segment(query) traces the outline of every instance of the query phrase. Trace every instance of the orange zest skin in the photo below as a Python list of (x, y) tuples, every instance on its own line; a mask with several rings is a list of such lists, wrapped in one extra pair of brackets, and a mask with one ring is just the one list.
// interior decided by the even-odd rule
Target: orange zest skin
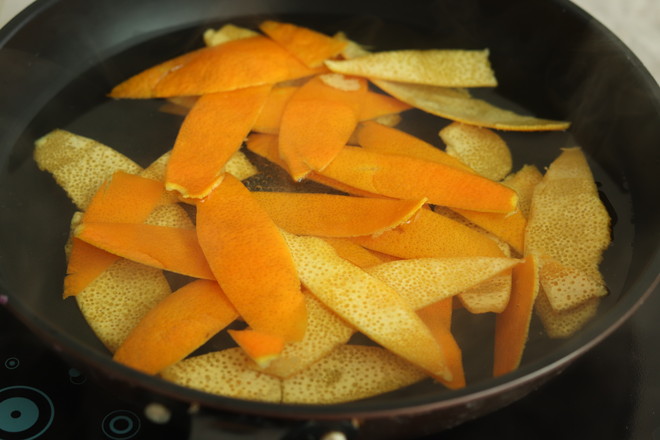
[(188, 284), (169, 295), (146, 314), (115, 353), (113, 359), (118, 362), (149, 374), (155, 374), (167, 367), (183, 359), (236, 319), (238, 314), (215, 281), (197, 280)]
[(390, 197), (408, 199), (426, 197), (430, 203), (440, 205), (477, 211), (507, 213), (515, 211), (517, 207), (517, 194), (512, 189), (483, 177), (442, 164), (404, 156), (374, 153), (361, 148), (345, 146), (325, 169), (318, 172), (325, 176), (360, 189)]
[(451, 320), (453, 309), (453, 299), (452, 297), (439, 301), (417, 310), (418, 315), (426, 325), (436, 339), (438, 343), (443, 349), (448, 367), (452, 374), (452, 380), (449, 381), (441, 379), (438, 380), (450, 389), (459, 389), (466, 385), (465, 375), (462, 358), (462, 351), (451, 332)]
[[(253, 130), (258, 133), (275, 134), (279, 133), (283, 111), (289, 100), (298, 89), (300, 87), (292, 86), (281, 86), (273, 88), (265, 104), (263, 109), (254, 125)], [(382, 116), (396, 114), (411, 108), (411, 106), (386, 95), (367, 90), (363, 98), (358, 119), (361, 121), (367, 121)], [(185, 101), (182, 105), (190, 106)]]
[(260, 24), (260, 30), (290, 52), (304, 64), (309, 67), (320, 67), (327, 58), (331, 58), (341, 53), (347, 44), (347, 42), (326, 35), (308, 28), (289, 23), (278, 22), (270, 20), (266, 20)]
[(184, 54), (149, 68), (127, 79), (114, 87), (109, 94), (110, 98), (123, 99), (149, 99), (155, 97), (154, 90), (155, 86), (171, 71), (179, 68), (184, 65), (187, 61), (198, 56), (198, 52), (205, 50), (203, 48)]
[[(146, 219), (165, 194), (165, 190), (162, 183), (120, 171), (113, 174), (111, 179), (100, 188), (92, 199), (83, 216), (83, 221), (105, 221), (112, 222), (116, 221), (140, 223)], [(64, 297), (75, 296), (83, 290), (119, 257), (73, 238), (67, 268), (67, 275), (64, 280)]]
[(75, 237), (97, 247), (130, 260), (161, 269), (197, 278), (208, 279), (215, 279), (201, 249), (194, 229), (189, 229), (150, 225), (146, 224), (89, 222), (84, 222), (75, 229)]
[(284, 348), (285, 342), (283, 338), (278, 336), (249, 329), (241, 330), (233, 330), (229, 329), (228, 333), (234, 340), (246, 353), (253, 360), (262, 368), (266, 368), (272, 361), (278, 357)]
[(469, 172), (473, 172), (469, 167), (456, 158), (451, 156), (440, 149), (418, 138), (398, 129), (386, 126), (373, 121), (361, 122), (357, 130), (357, 138), (359, 145), (367, 150), (379, 153), (401, 155), (408, 156), (423, 160), (445, 164)]
[(506, 215), (507, 214), (488, 213), (458, 209), (455, 209), (455, 211), (476, 225), (492, 233), (513, 247), (518, 253), (522, 254), (523, 252), (525, 229), (527, 221), (522, 212), (518, 210), (512, 214)]
[(152, 97), (164, 98), (178, 96), (201, 95), (279, 82), (309, 76), (324, 70), (312, 69), (305, 66), (292, 55), (276, 43), (264, 36), (257, 36), (227, 42), (223, 44), (198, 50), (177, 69), (169, 71), (154, 87)]
[[(259, 133), (253, 133), (248, 136), (246, 146), (248, 150), (268, 160), (284, 169), (287, 169), (287, 164), (283, 162), (279, 156), (278, 145), (278, 137), (274, 135)], [(382, 196), (350, 186), (327, 177), (316, 172), (312, 171), (307, 175), (307, 179), (355, 196), (372, 197), (382, 197)]]
[(298, 276), (288, 248), (279, 230), (259, 203), (245, 186), (231, 175), (227, 175), (223, 182), (205, 199), (197, 205), (197, 232), (202, 249), (216, 278), (243, 318), (253, 330), (277, 335), (288, 341), (300, 340), (304, 334), (306, 326), (306, 310)]
[(513, 269), (513, 281), (510, 299), (506, 309), (496, 317), (493, 375), (498, 376), (514, 371), (519, 366), (527, 339), (535, 300), (539, 291), (538, 260), (536, 256), (530, 255)]
[(289, 171), (294, 180), (301, 180), (312, 170), (323, 170), (347, 143), (357, 124), (363, 100), (367, 90), (366, 80), (356, 80), (357, 90), (346, 91), (337, 89), (324, 83), (320, 76), (313, 78), (297, 90), (288, 101), (283, 111), (279, 135), (279, 155), (286, 164)]
[(299, 235), (312, 235), (324, 237), (347, 237), (378, 234), (391, 229), (409, 220), (425, 204), (425, 199), (415, 200), (400, 200), (377, 198), (368, 198), (326, 194), (306, 193), (254, 192), (254, 196), (277, 225), (288, 232)]
[(413, 220), (393, 230), (385, 232), (377, 237), (354, 237), (349, 239), (353, 242), (372, 250), (401, 258), (451, 257), (460, 256), (479, 256), (502, 257), (503, 254), (496, 242), (477, 231), (428, 209), (421, 209)]
[(241, 146), (244, 139), (250, 131), (269, 93), (270, 86), (259, 86), (232, 91), (204, 95), (196, 102), (184, 121), (177, 137), (167, 169), (166, 178), (166, 189), (179, 191), (185, 198), (204, 198), (224, 177), (224, 165)]

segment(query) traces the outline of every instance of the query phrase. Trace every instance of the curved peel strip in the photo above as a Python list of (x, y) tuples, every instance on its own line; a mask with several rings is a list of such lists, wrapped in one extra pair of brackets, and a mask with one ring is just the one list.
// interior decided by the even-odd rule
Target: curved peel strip
[(177, 96), (201, 95), (234, 90), (284, 81), (309, 76), (319, 71), (319, 69), (311, 69), (305, 66), (287, 51), (265, 36), (256, 36), (226, 42), (226, 43), (197, 50), (177, 68), (170, 71), (154, 85), (152, 97), (163, 98)]
[(192, 277), (213, 280), (214, 276), (200, 247), (195, 230), (143, 224), (90, 222), (83, 223), (75, 229), (75, 237), (99, 248), (139, 263)]
[(565, 121), (550, 120), (517, 114), (511, 111), (497, 107), (485, 101), (471, 97), (469, 94), (461, 93), (451, 88), (402, 83), (390, 81), (376, 80), (375, 84), (381, 89), (400, 100), (428, 113), (466, 124), (502, 130), (519, 131), (562, 131), (569, 128), (570, 123)]
[(503, 253), (496, 242), (487, 236), (465, 225), (427, 209), (421, 209), (413, 220), (393, 230), (385, 232), (377, 237), (354, 237), (349, 239), (353, 242), (372, 250), (401, 258), (453, 257), (472, 256), (503, 257)]
[(509, 302), (505, 310), (496, 316), (495, 331), (493, 376), (499, 376), (515, 370), (519, 366), (528, 337), (529, 327), (531, 320), (535, 301), (539, 291), (539, 282), (538, 259), (534, 256), (529, 256), (513, 269), (512, 278), (513, 282)]
[(512, 274), (510, 269), (504, 272), (471, 287), (463, 291), (457, 295), (463, 307), (473, 314), (486, 313), (501, 313), (506, 307), (510, 298), (512, 286)]
[(240, 399), (271, 402), (280, 402), (282, 395), (281, 379), (257, 371), (252, 366), (253, 362), (240, 347), (236, 347), (189, 358), (179, 362), (163, 370), (161, 375), (164, 379), (182, 386), (214, 394)]
[(83, 316), (96, 335), (111, 352), (115, 352), (133, 329), (149, 311), (172, 293), (167, 280), (161, 270), (123, 259), (119, 259), (112, 264), (90, 283), (86, 288), (76, 295), (75, 300)]
[(318, 237), (300, 237), (284, 232), (283, 234), (290, 249), (301, 281), (321, 302), (374, 341), (423, 369), (433, 376), (451, 380), (451, 374), (446, 366), (443, 352), (429, 331), (405, 300), (393, 289), (383, 282), (338, 256), (332, 247)]
[(576, 269), (597, 281), (603, 277), (598, 270), (604, 250), (610, 245), (610, 217), (600, 198), (588, 164), (583, 152), (577, 147), (564, 150), (551, 164), (542, 181), (536, 186), (532, 200), (531, 208), (525, 236), (525, 252), (553, 258), (563, 265)]
[(517, 209), (517, 194), (511, 189), (483, 177), (442, 164), (404, 156), (374, 153), (357, 147), (345, 146), (327, 167), (318, 173), (325, 176), (363, 190), (389, 197), (407, 199), (428, 198), (429, 203), (452, 207), (488, 212), (510, 213)]
[(195, 198), (204, 198), (223, 179), (225, 166), (231, 157), (239, 150), (243, 141), (250, 131), (269, 93), (270, 86), (260, 86), (227, 92), (204, 95), (195, 104), (181, 126), (168, 163), (165, 183), (167, 190), (178, 190), (184, 197)]
[(326, 59), (334, 57), (341, 53), (347, 44), (346, 42), (326, 35), (308, 28), (289, 23), (278, 22), (271, 20), (266, 20), (259, 25), (260, 30), (283, 47), (301, 61), (305, 65), (312, 68), (321, 66)]
[(354, 328), (348, 324), (324, 305), (312, 295), (308, 291), (305, 295), (306, 308), (308, 312), (308, 325), (303, 340), (287, 343), (279, 356), (275, 359), (262, 371), (275, 376), (283, 378), (289, 377), (302, 371), (342, 344), (346, 343), (355, 332)]
[(241, 330), (228, 329), (228, 333), (232, 338), (260, 368), (266, 368), (273, 360), (277, 359), (284, 348), (285, 344), (284, 339), (279, 336), (253, 330), (249, 329)]
[(349, 75), (365, 77), (372, 79), (386, 80), (446, 87), (493, 87), (498, 84), (488, 58), (489, 50), (401, 50), (377, 52), (346, 60), (327, 60), (325, 63), (332, 71)]
[(296, 375), (282, 380), (283, 392), (282, 403), (313, 404), (330, 404), (361, 399), (391, 391), (420, 381), (427, 377), (423, 371), (381, 347), (353, 345), (341, 345), (307, 369)]
[(529, 212), (531, 204), (532, 195), (537, 184), (542, 180), (543, 176), (536, 166), (532, 165), (524, 165), (521, 169), (505, 178), (502, 182), (505, 185), (515, 190), (518, 195), (518, 204), (519, 210), (525, 218), (529, 218)]
[(114, 354), (113, 360), (148, 374), (155, 374), (167, 367), (183, 359), (228, 325), (239, 316), (216, 282), (208, 280), (196, 280), (184, 286), (165, 298), (145, 315)]
[(439, 135), (445, 144), (447, 154), (457, 158), (476, 172), (481, 175), (495, 181), (500, 181), (510, 173), (512, 166), (512, 158), (510, 150), (505, 141), (496, 133), (486, 128), (454, 122), (440, 130)]
[(527, 222), (522, 212), (518, 211), (508, 215), (504, 214), (480, 212), (454, 208), (453, 210), (474, 224), (487, 231), (493, 234), (514, 248), (518, 253), (522, 254), (524, 250), (524, 244), (525, 230)]
[(462, 351), (456, 340), (451, 332), (451, 319), (453, 310), (452, 297), (436, 302), (417, 310), (417, 313), (430, 330), (438, 342), (443, 348), (446, 354), (448, 366), (454, 378), (450, 381), (440, 380), (444, 385), (450, 389), (458, 389), (464, 387), (466, 384), (465, 374), (463, 366)]
[(449, 155), (440, 149), (422, 140), (403, 131), (371, 121), (360, 123), (357, 130), (357, 138), (359, 145), (367, 150), (384, 154), (391, 154), (408, 156), (423, 160), (440, 163), (470, 172), (474, 171), (458, 159)]
[(277, 225), (288, 232), (298, 235), (311, 235), (323, 237), (347, 237), (380, 234), (410, 220), (425, 203), (425, 199), (413, 200), (376, 199), (338, 195), (312, 193), (253, 192), (253, 195)]
[(301, 340), (304, 334), (307, 320), (304, 299), (300, 289), (300, 282), (289, 250), (277, 227), (251, 193), (240, 181), (229, 175), (206, 199), (197, 204), (197, 232), (200, 245), (217, 280), (242, 317), (252, 329), (280, 336), (289, 341)]
[(99, 187), (117, 171), (123, 171), (130, 174), (136, 174), (142, 171), (141, 167), (132, 160), (115, 150), (95, 140), (74, 134), (64, 130), (54, 130), (35, 141), (34, 159), (41, 170), (45, 170), (51, 173), (56, 181), (66, 192), (76, 206), (81, 210), (85, 210)]
[(366, 269), (368, 273), (384, 282), (396, 290), (412, 308), (417, 310), (460, 293), (469, 288), (493, 277), (501, 272), (510, 268), (517, 264), (519, 260), (509, 258), (483, 257), (457, 257), (453, 258), (425, 258), (401, 260), (394, 261), (370, 267)]

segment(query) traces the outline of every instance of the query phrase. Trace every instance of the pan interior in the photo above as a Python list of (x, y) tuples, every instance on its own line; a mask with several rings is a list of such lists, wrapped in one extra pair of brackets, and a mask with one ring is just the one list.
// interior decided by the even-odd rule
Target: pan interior
[[(66, 75), (58, 58), (40, 58), (10, 46), (3, 50), (0, 65), (33, 56), (41, 73), (32, 73), (34, 94), (14, 97), (2, 110), (25, 101), (19, 128), (5, 129), (0, 180), (0, 283), (11, 304), (41, 331), (46, 331), (84, 355), (100, 361), (110, 357), (89, 329), (72, 299), (62, 301), (61, 288), (66, 266), (63, 249), (74, 207), (48, 174), (38, 170), (32, 159), (33, 141), (53, 129), (62, 128), (101, 141), (145, 166), (172, 146), (183, 117), (162, 111), (162, 100), (112, 101), (105, 95), (115, 83), (149, 66), (201, 45), (203, 30), (228, 22), (254, 28), (264, 17), (299, 23), (330, 34), (344, 30), (349, 37), (376, 50), (411, 48), (490, 48), (493, 66), (501, 85), (494, 91), (477, 91), (477, 95), (511, 109), (543, 117), (570, 120), (575, 124), (567, 133), (501, 133), (512, 150), (515, 170), (528, 163), (544, 169), (563, 147), (581, 146), (585, 149), (605, 203), (613, 220), (613, 244), (605, 254), (602, 269), (610, 292), (601, 305), (598, 317), (571, 340), (549, 340), (536, 320), (533, 324), (523, 364), (540, 367), (559, 360), (612, 326), (641, 295), (645, 284), (658, 270), (657, 192), (659, 187), (651, 164), (659, 164), (657, 147), (658, 94), (645, 77), (628, 62), (615, 41), (578, 14), (567, 15), (557, 6), (524, 6), (515, 0), (499, 8), (485, 2), (469, 1), (462, 6), (455, 2), (423, 2), (432, 19), (426, 16), (379, 17), (362, 5), (350, 14), (245, 15), (177, 26), (97, 50), (95, 62), (80, 63)], [(455, 331), (465, 359), (468, 389), (485, 389), (490, 382), (493, 316), (475, 316), (457, 310)], [(415, 402), (431, 402), (457, 395), (427, 381), (384, 396), (347, 405), (343, 408), (364, 409)], [(437, 132), (448, 122), (414, 110), (406, 113), (399, 127), (438, 146)], [(565, 34), (546, 39), (553, 25), (561, 21)], [(213, 338), (202, 351), (219, 348), (227, 341)], [(535, 12), (546, 12), (547, 21), (528, 22)], [(303, 185), (286, 184), (287, 189), (302, 191), (311, 189)], [(59, 79), (43, 90), (49, 72)], [(608, 72), (599, 71), (604, 57), (608, 60)], [(623, 84), (617, 79), (621, 74), (630, 79)]]

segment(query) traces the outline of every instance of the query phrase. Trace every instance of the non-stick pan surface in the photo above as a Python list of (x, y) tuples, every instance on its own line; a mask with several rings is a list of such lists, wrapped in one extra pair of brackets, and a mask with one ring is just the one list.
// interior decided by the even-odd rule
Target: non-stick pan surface
[[(129, 384), (131, 389), (193, 403), (225, 413), (257, 415), (281, 419), (372, 419), (406, 424), (413, 420), (424, 420), (425, 430), (449, 426), (510, 403), (560, 372), (567, 364), (616, 329), (657, 285), (660, 266), (659, 245), (660, 90), (641, 64), (613, 35), (568, 1), (512, 0), (361, 1), (129, 0), (37, 1), (0, 32), (0, 292), (7, 307), (38, 333), (68, 354), (84, 360), (94, 372), (115, 384)], [(265, 18), (296, 22), (329, 33), (341, 30), (357, 41), (378, 50), (404, 48), (488, 48), (500, 85), (485, 97), (508, 107), (543, 117), (570, 120), (574, 125), (565, 133), (502, 133), (514, 152), (514, 169), (531, 162), (543, 168), (558, 154), (559, 148), (580, 145), (586, 152), (613, 220), (613, 242), (601, 266), (610, 291), (594, 320), (569, 340), (548, 340), (536, 322), (520, 371), (497, 379), (487, 378), (488, 343), (469, 336), (492, 324), (462, 317), (465, 356), (483, 357), (467, 375), (475, 380), (463, 390), (451, 391), (427, 382), (376, 398), (333, 406), (277, 405), (224, 398), (185, 389), (116, 365), (89, 329), (72, 301), (60, 299), (65, 265), (63, 249), (74, 207), (48, 174), (38, 170), (32, 159), (33, 141), (55, 128), (65, 128), (108, 144), (145, 165), (171, 146), (181, 118), (158, 111), (159, 103), (111, 101), (105, 96), (113, 85), (148, 66), (200, 46), (203, 30), (228, 22), (253, 27)], [(413, 110), (403, 121), (405, 128), (435, 144), (443, 122)], [(380, 438), (400, 436), (394, 429)]]

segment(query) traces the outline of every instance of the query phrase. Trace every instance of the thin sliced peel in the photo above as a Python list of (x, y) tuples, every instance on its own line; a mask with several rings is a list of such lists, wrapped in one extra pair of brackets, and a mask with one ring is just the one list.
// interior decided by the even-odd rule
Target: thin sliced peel
[(488, 50), (399, 50), (372, 53), (348, 60), (328, 60), (324, 63), (333, 71), (349, 75), (366, 77), (372, 79), (386, 80), (446, 87), (493, 87), (498, 84), (488, 58), (489, 54)]
[(253, 195), (240, 181), (228, 175), (220, 186), (203, 201), (197, 205), (197, 232), (199, 243), (215, 277), (244, 320), (254, 330), (279, 336), (288, 341), (300, 340), (304, 336), (307, 319), (304, 300), (290, 251), (280, 231)]
[(425, 203), (425, 199), (415, 200), (404, 200), (365, 198), (328, 194), (306, 193), (254, 192), (253, 195), (277, 225), (288, 232), (298, 235), (311, 235), (323, 237), (349, 237), (367, 235), (378, 235), (410, 220)]
[(412, 84), (391, 81), (377, 80), (376, 85), (386, 92), (400, 100), (428, 113), (461, 123), (501, 130), (516, 131), (562, 131), (569, 128), (570, 123), (565, 121), (551, 120), (522, 115), (504, 109), (451, 88)]
[(338, 256), (332, 247), (319, 238), (313, 237), (301, 237), (287, 233), (283, 234), (292, 254), (301, 281), (320, 301), (360, 331), (378, 343), (423, 369), (433, 376), (448, 380), (452, 379), (451, 374), (446, 365), (441, 348), (413, 310), (398, 293), (386, 284)]
[(238, 314), (215, 281), (205, 280), (196, 280), (184, 286), (162, 300), (145, 315), (114, 354), (113, 359), (118, 362), (149, 374), (155, 374), (183, 359), (237, 318)]

